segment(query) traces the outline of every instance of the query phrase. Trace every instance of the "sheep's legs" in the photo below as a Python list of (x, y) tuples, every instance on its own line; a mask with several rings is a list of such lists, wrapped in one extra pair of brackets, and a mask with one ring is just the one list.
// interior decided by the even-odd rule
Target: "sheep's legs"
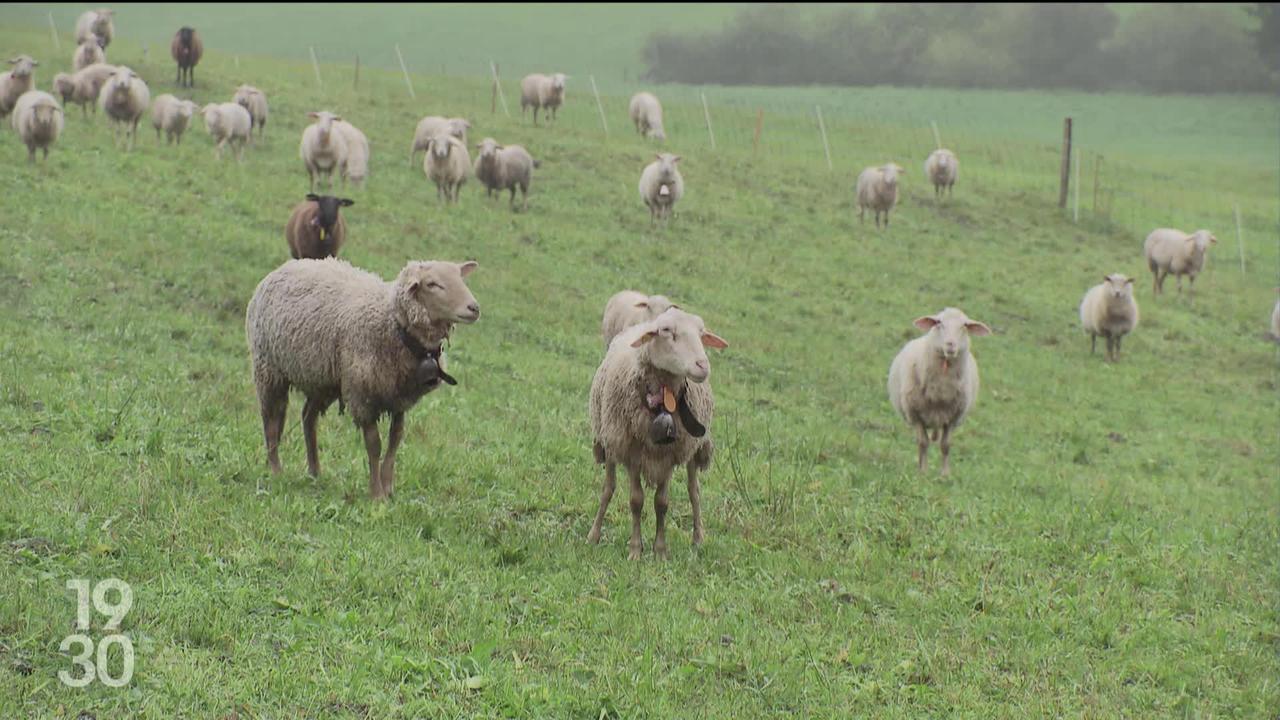
[(687, 465), (687, 479), (688, 493), (691, 506), (693, 528), (691, 541), (694, 547), (701, 545), (704, 535), (700, 507), (700, 486), (697, 467), (692, 462)]
[(632, 517), (632, 530), (629, 545), (629, 560), (640, 560), (643, 549), (641, 522), (645, 499), (640, 468), (633, 466), (627, 466), (627, 473), (630, 483), (630, 506)]
[(590, 543), (598, 544), (601, 536), (602, 524), (616, 487), (616, 463), (608, 461), (605, 465), (605, 476), (602, 487), (598, 512), (587, 538)]
[(929, 445), (929, 437), (924, 425), (919, 424), (915, 426), (917, 439), (918, 453), (918, 470), (923, 473), (926, 469), (927, 463), (927, 453)]
[(1107, 351), (1106, 358), (1108, 362), (1114, 362), (1117, 358), (1116, 338), (1115, 338), (1109, 334), (1106, 337)]
[(668, 489), (670, 474), (667, 478), (658, 482), (654, 498), (654, 507), (656, 519), (656, 531), (653, 549), (656, 557), (664, 559), (668, 558), (668, 553), (665, 536), (666, 524), (666, 517), (669, 506)]
[(286, 417), (288, 400), (288, 385), (281, 387), (270, 387), (258, 390), (264, 429), (264, 437), (267, 454), (268, 466), (273, 473), (279, 473), (282, 469), (278, 452), (278, 448)]
[(304, 439), (306, 450), (308, 473), (313, 477), (318, 477), (320, 473), (318, 457), (317, 426), (318, 420), (333, 400), (323, 400), (308, 398), (305, 403), (302, 414)]
[(1120, 355), (1121, 347), (1121, 343), (1123, 336), (1115, 336), (1115, 359), (1118, 361)]
[(945, 424), (942, 429), (940, 442), (941, 456), (941, 477), (947, 477), (950, 472), (949, 459), (951, 424)]
[(368, 457), (369, 470), (370, 474), (369, 481), (369, 488), (371, 499), (376, 500), (384, 498), (379, 475), (380, 468), (381, 444), (376, 421), (373, 421), (362, 427), (365, 445)]
[(387, 449), (381, 464), (381, 489), (383, 497), (389, 497), (394, 491), (394, 476), (396, 453), (403, 436), (404, 424), (404, 412), (400, 412), (391, 414), (391, 422), (388, 437)]
[(1097, 335), (1091, 333), (1091, 355), (1096, 354), (1096, 343)]

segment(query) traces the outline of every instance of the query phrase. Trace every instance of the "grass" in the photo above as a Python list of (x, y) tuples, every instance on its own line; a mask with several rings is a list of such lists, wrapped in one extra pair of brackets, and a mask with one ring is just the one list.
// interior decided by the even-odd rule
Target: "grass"
[[(474, 134), (523, 144), (542, 160), (527, 215), (486, 203), (471, 183), (448, 210), (404, 156), (425, 101), (409, 102), (398, 74), (368, 70), (357, 93), (333, 66), (322, 94), (305, 64), (244, 56), (273, 104), (269, 138), (240, 164), (216, 163), (201, 127), (172, 151), (145, 129), (133, 154), (117, 153), (105, 123), (68, 112), (67, 131), (46, 165), (28, 167), (9, 130), (2, 135), (4, 218), (0, 230), (0, 515), (0, 717), (598, 717), (920, 716), (1261, 717), (1279, 705), (1276, 596), (1278, 368), (1275, 349), (1262, 340), (1277, 270), (1273, 109), (1257, 98), (1220, 98), (1110, 159), (1109, 190), (1178, 204), (1175, 223), (1156, 205), (1072, 225), (1056, 208), (1057, 157), (1039, 141), (1002, 133), (1006, 119), (1048, 103), (1046, 126), (1058, 123), (1055, 95), (1009, 93), (987, 129), (975, 121), (959, 136), (965, 171), (953, 201), (938, 205), (918, 177), (920, 129), (868, 123), (873, 114), (828, 117), (840, 138), (838, 173), (826, 174), (804, 110), (773, 124), (758, 158), (750, 151), (751, 104), (714, 103), (724, 133), (716, 153), (686, 120), (700, 109), (673, 99), (671, 131), (689, 188), (679, 216), (666, 231), (653, 231), (633, 186), (653, 148), (625, 130), (625, 93), (605, 94), (613, 136), (606, 142), (585, 95), (574, 96), (552, 129), (488, 115), (484, 80), (416, 76), (418, 96), (476, 119)], [(323, 477), (306, 477), (295, 397), (282, 449), (285, 474), (267, 475), (243, 332), (243, 310), (258, 280), (287, 257), (281, 225), (307, 187), (296, 149), (306, 110), (333, 107), (365, 130), (374, 145), (371, 179), (350, 210), (347, 260), (389, 278), (410, 258), (478, 259), (470, 284), (485, 316), (456, 334), (449, 365), (461, 385), (428, 395), (409, 415), (394, 501), (374, 506), (366, 498), (362, 443), (346, 417), (331, 413), (320, 425)], [(625, 503), (615, 501), (599, 548), (585, 544), (601, 477), (591, 460), (585, 398), (599, 358), (598, 317), (609, 294), (623, 287), (660, 290), (701, 315), (732, 347), (713, 356), (718, 458), (703, 482), (707, 544), (690, 549), (688, 502), (674, 489), (670, 562), (627, 562)], [(973, 341), (984, 382), (977, 408), (956, 435), (952, 479), (915, 473), (911, 435), (887, 404), (883, 379), (914, 318), (952, 303), (993, 326), (997, 334)], [(138, 651), (130, 686), (67, 689), (55, 677), (72, 662), (58, 647), (76, 617), (67, 578), (127, 580), (135, 602), (122, 627)], [(1210, 224), (1219, 237), (1196, 301), (1146, 291), (1137, 226)], [(1143, 321), (1116, 366), (1089, 355), (1074, 312), (1082, 292), (1112, 270), (1140, 276)], [(913, 161), (890, 231), (857, 223), (850, 205), (851, 170), (882, 152)], [(1077, 96), (1071, 101), (1101, 117), (1190, 110), (1183, 99)], [(227, 98), (240, 79), (233, 57), (213, 51), (199, 67), (196, 99)], [(1239, 273), (1216, 197), (1241, 197), (1251, 241), (1247, 274)], [(158, 94), (172, 91), (172, 69), (122, 37), (113, 60), (135, 63)], [(1258, 160), (1213, 162), (1214, 134), (1258, 138)], [(883, 105), (970, 96), (876, 89), (860, 96)], [(47, 48), (48, 35), (3, 23), (0, 46)], [(66, 62), (41, 56), (41, 85)]]

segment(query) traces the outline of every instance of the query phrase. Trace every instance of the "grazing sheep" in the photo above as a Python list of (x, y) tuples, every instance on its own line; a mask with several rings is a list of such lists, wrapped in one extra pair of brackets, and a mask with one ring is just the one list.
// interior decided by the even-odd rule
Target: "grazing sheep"
[[(369, 464), (369, 490), (372, 499), (383, 499), (393, 493), (395, 456), (404, 432), (404, 414), (425, 394), (438, 388), (441, 381), (457, 384), (443, 369), (442, 343), (448, 339), (455, 323), (471, 324), (479, 318), (480, 308), (464, 281), (478, 263), (409, 262), (392, 283), (337, 258), (289, 260), (260, 281), (246, 311), (246, 333), (262, 418), (269, 468), (278, 473), (281, 469), (278, 447), (285, 420), (290, 386), (304, 393), (303, 426), (309, 474), (319, 475), (316, 429), (317, 420), (336, 399), (363, 433)], [(377, 421), (385, 413), (391, 417), (386, 454), (382, 457)]]
[(429, 141), (424, 163), (424, 171), (428, 178), (436, 184), (438, 197), (448, 203), (457, 203), (461, 186), (465, 183), (471, 168), (471, 159), (465, 145), (451, 135), (439, 134)]
[(15, 67), (11, 70), (0, 75), (0, 120), (8, 116), (13, 110), (19, 98), (28, 91), (35, 89), (34, 76), (34, 68), (40, 64), (28, 55), (19, 55), (7, 61)]
[(81, 107), (83, 116), (87, 118), (90, 107), (96, 115), (100, 90), (115, 72), (117, 68), (113, 65), (98, 63), (87, 67), (70, 75), (59, 73), (54, 77), (54, 91), (60, 95), (64, 103), (73, 102)]
[(651, 213), (651, 222), (660, 219), (666, 220), (671, 217), (674, 206), (683, 196), (684, 188), (683, 178), (676, 165), (682, 157), (668, 153), (658, 153), (655, 161), (647, 165), (642, 172), (639, 184), (640, 197)]
[(114, 35), (114, 27), (112, 18), (114, 11), (107, 8), (87, 11), (80, 15), (77, 21), (75, 29), (75, 39), (78, 45), (95, 38), (104, 50), (110, 43)]
[(247, 110), (234, 102), (225, 103), (210, 103), (201, 108), (207, 129), (215, 143), (215, 155), (220, 161), (224, 146), (231, 145), (238, 161), (242, 161), (244, 148), (252, 134), (252, 121)]
[(63, 109), (51, 94), (36, 89), (22, 95), (15, 106), (11, 122), (21, 141), (28, 147), (28, 163), (35, 163), (36, 148), (43, 150), (43, 157), (47, 161), (49, 147), (56, 141), (64, 127)]
[(249, 85), (241, 85), (236, 90), (233, 101), (242, 106), (249, 112), (255, 126), (258, 130), (260, 138), (265, 136), (265, 128), (268, 117), (268, 105), (266, 96), (261, 90)]
[(514, 198), (518, 187), (522, 193), (522, 208), (527, 210), (527, 194), (531, 179), (533, 169), (539, 165), (523, 147), (518, 145), (501, 146), (493, 138), (486, 138), (477, 145), (479, 153), (474, 165), (475, 176), (486, 187), (486, 196), (492, 196), (495, 191), (500, 195), (501, 191), (510, 189), (510, 205), (514, 210)]
[(177, 64), (177, 78), (176, 82), (179, 86), (194, 87), (194, 68), (201, 59), (203, 52), (202, 40), (196, 30), (190, 27), (184, 26), (178, 30), (171, 42), (171, 56)]
[(880, 214), (884, 213), (884, 225), (888, 228), (890, 211), (896, 206), (898, 195), (898, 174), (904, 170), (894, 162), (882, 166), (865, 168), (857, 179), (856, 191), (860, 222), (864, 221), (865, 209), (873, 209), (877, 228), (880, 228)]
[(715, 448), (708, 430), (712, 421), (714, 401), (709, 380), (710, 365), (703, 347), (726, 348), (727, 342), (706, 330), (702, 318), (672, 307), (655, 319), (627, 329), (614, 339), (592, 381), (589, 406), (595, 462), (605, 465), (605, 475), (597, 514), (587, 538), (593, 544), (600, 542), (601, 527), (616, 484), (616, 466), (622, 463), (630, 481), (630, 506), (632, 517), (630, 559), (639, 559), (643, 548), (640, 526), (645, 497), (642, 482), (655, 488), (656, 533), (653, 548), (656, 556), (666, 558), (665, 522), (668, 505), (667, 486), (675, 466), (685, 465), (693, 520), (692, 544), (697, 547), (703, 540), (698, 472), (708, 468)]
[(1133, 279), (1121, 274), (1113, 274), (1104, 277), (1104, 282), (1089, 289), (1084, 296), (1079, 309), (1081, 325), (1091, 338), (1091, 354), (1096, 352), (1096, 338), (1100, 335), (1106, 339), (1106, 361), (1118, 361), (1123, 337), (1135, 329), (1139, 321), (1139, 309), (1132, 292)]
[(602, 334), (606, 351), (614, 337), (630, 326), (653, 320), (672, 307), (680, 308), (663, 295), (646, 295), (629, 289), (617, 293), (610, 298), (606, 306), (602, 322)]
[(349, 199), (308, 194), (305, 201), (299, 203), (294, 207), (286, 225), (285, 234), (292, 259), (308, 258), (317, 259), (336, 255), (345, 241), (346, 223), (340, 212), (340, 208), (353, 205), (354, 201)]
[(522, 79), (521, 86), (522, 95), (521, 100), (522, 118), (527, 107), (533, 107), (533, 120), (536, 127), (538, 123), (538, 113), (540, 109), (549, 110), (553, 120), (564, 99), (566, 75), (559, 73), (550, 76), (542, 74), (531, 74)]
[(76, 72), (94, 64), (106, 62), (106, 55), (102, 48), (100, 39), (96, 37), (90, 40), (87, 40), (79, 44), (73, 55), (73, 67)]
[(149, 105), (150, 96), (148, 86), (136, 73), (126, 66), (117, 66), (115, 71), (107, 81), (100, 92), (98, 101), (106, 116), (113, 122), (118, 146), (120, 142), (119, 137), (122, 129), (127, 140), (127, 149), (132, 151), (138, 124)]
[(326, 187), (332, 187), (332, 176), (336, 168), (341, 177), (345, 177), (345, 168), (348, 158), (348, 147), (344, 136), (339, 132), (334, 132), (334, 123), (343, 119), (327, 111), (308, 112), (308, 117), (316, 121), (304, 130), (300, 146), (300, 156), (304, 163), (308, 172), (310, 181), (310, 190), (314, 191), (317, 175), (323, 175), (326, 182)]
[(1191, 234), (1168, 228), (1158, 228), (1150, 233), (1144, 242), (1144, 251), (1149, 268), (1153, 275), (1153, 295), (1162, 294), (1164, 278), (1169, 274), (1177, 276), (1177, 290), (1180, 295), (1182, 288), (1182, 275), (1188, 275), (1190, 279), (1190, 292), (1194, 293), (1194, 280), (1203, 269), (1209, 245), (1217, 243), (1217, 238), (1207, 230), (1201, 229)]
[(941, 197), (944, 193), (953, 194), (953, 187), (959, 175), (959, 162), (954, 153), (946, 149), (938, 149), (928, 156), (924, 168), (927, 179), (932, 183), (935, 189), (935, 197)]
[(919, 471), (925, 471), (931, 429), (936, 441), (939, 429), (942, 460), (941, 475), (949, 475), (950, 435), (976, 403), (979, 387), (978, 365), (969, 350), (969, 335), (984, 336), (990, 334), (990, 328), (983, 323), (969, 319), (960, 309), (946, 308), (935, 315), (918, 318), (913, 324), (928, 333), (905, 344), (891, 364), (888, 380), (888, 393), (892, 407), (916, 430)]
[(415, 130), (410, 159), (411, 167), (415, 164), (417, 152), (426, 150), (431, 138), (439, 134), (449, 134), (456, 138), (465, 145), (467, 141), (467, 131), (471, 126), (470, 122), (462, 118), (446, 118), (439, 116), (426, 116), (420, 120)]
[(198, 110), (198, 106), (192, 101), (179, 99), (171, 94), (163, 94), (155, 99), (151, 107), (152, 124), (159, 140), (163, 131), (166, 138), (166, 144), (180, 143), (182, 136), (189, 126), (191, 118)]
[(656, 96), (648, 92), (638, 92), (631, 98), (629, 106), (629, 113), (638, 133), (650, 139), (665, 140), (661, 105)]
[(341, 120), (335, 120), (333, 129), (344, 137), (348, 150), (347, 162), (343, 168), (342, 175), (344, 183), (349, 180), (357, 187), (362, 187), (367, 178), (369, 167), (370, 145), (367, 137), (357, 128), (348, 122)]

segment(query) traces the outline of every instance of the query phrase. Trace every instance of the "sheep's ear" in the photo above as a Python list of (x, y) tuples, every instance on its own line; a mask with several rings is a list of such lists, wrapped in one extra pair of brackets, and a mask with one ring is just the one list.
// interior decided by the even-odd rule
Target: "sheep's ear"
[(332, 120), (335, 122), (343, 121), (343, 118), (339, 116), (333, 116)]
[(921, 330), (930, 330), (940, 322), (936, 317), (930, 316), (924, 316), (916, 319), (913, 323), (914, 326)]
[(701, 341), (704, 346), (719, 349), (724, 349), (728, 347), (728, 343), (718, 336), (708, 331), (704, 331), (701, 336)]
[(663, 159), (663, 158), (661, 153), (657, 153), (656, 155), (655, 153), (655, 158), (660, 161)]
[(478, 268), (478, 263), (474, 261), (469, 261), (464, 263), (459, 267), (461, 275), (465, 277)]
[(320, 201), (320, 197), (316, 194), (312, 193), (308, 193), (305, 197), (306, 200), (316, 202)]
[(341, 206), (348, 207), (354, 205), (354, 200), (343, 198), (339, 201)]
[(420, 280), (414, 279), (408, 283), (407, 288), (408, 293), (412, 295), (417, 293), (420, 287)]
[(1111, 277), (1108, 275), (1104, 275), (1103, 278), (1105, 283), (1109, 283), (1111, 281)]
[(35, 60), (32, 60), (31, 63), (32, 66), (39, 66), (39, 62)]
[(1134, 278), (1126, 278), (1125, 283), (1126, 284), (1131, 284), (1134, 282)]
[(672, 161), (673, 163), (677, 163), (682, 159), (681, 156), (675, 155), (677, 156), (673, 156)]
[(646, 332), (631, 343), (630, 346), (634, 348), (639, 347), (653, 339), (659, 332), (655, 329)]
[(991, 329), (984, 323), (977, 321), (970, 320), (969, 322), (966, 322), (965, 327), (971, 335), (978, 336), (986, 336), (992, 333)]
[(642, 300), (635, 303), (635, 307), (640, 308), (646, 308), (650, 305), (646, 300)]
[(1217, 244), (1218, 240), (1217, 240), (1216, 236), (1210, 235), (1209, 239), (1211, 244)]
[(307, 117), (311, 119), (318, 119), (319, 116), (317, 112), (307, 112)]

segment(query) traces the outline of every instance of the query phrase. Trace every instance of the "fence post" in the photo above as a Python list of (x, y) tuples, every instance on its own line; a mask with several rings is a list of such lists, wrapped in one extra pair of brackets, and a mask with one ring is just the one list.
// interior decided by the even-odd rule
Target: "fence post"
[(505, 99), (505, 95), (502, 90), (500, 85), (498, 69), (495, 63), (491, 60), (490, 64), (495, 90), (503, 108), (505, 117), (511, 118), (510, 113)]
[(758, 109), (758, 110), (753, 139), (753, 155), (758, 155), (758, 147), (762, 129), (763, 115), (763, 109)]
[(1064, 130), (1060, 180), (1059, 208), (1066, 209), (1070, 176), (1072, 136), (1072, 118), (1068, 117), (1064, 119)]
[(395, 45), (395, 49), (402, 71), (411, 99), (416, 100), (416, 94), (412, 85), (411, 79), (401, 52), (397, 42)]
[(1073, 222), (1078, 224), (1079, 220), (1079, 201), (1080, 185), (1079, 178), (1081, 161), (1079, 148), (1075, 149), (1074, 170), (1074, 177), (1073, 181), (1074, 185), (1073, 206)]
[(943, 147), (940, 138), (940, 134), (937, 126), (936, 121), (930, 120), (935, 142), (936, 149), (940, 149)]
[(56, 51), (60, 52), (60, 41), (56, 27), (51, 12), (49, 12), (47, 16), (52, 36)]
[(1243, 241), (1241, 215), (1238, 203), (1235, 206), (1235, 218), (1237, 230), (1240, 266), (1242, 277), (1246, 272), (1246, 268), (1245, 251)]
[(833, 167), (825, 125), (822, 113), (820, 106), (815, 106), (825, 154), (829, 170), (833, 170)]
[(595, 81), (593, 75), (589, 75), (589, 78), (600, 116), (605, 135), (608, 136), (608, 130), (606, 118)]
[(1100, 154), (1095, 153), (1094, 179), (1093, 186), (1093, 211), (1096, 216), (1098, 213), (1099, 173), (1103, 158)]
[(322, 89), (323, 87), (320, 71), (316, 54), (312, 45), (309, 49), (318, 86)]
[(712, 140), (712, 150), (716, 150), (716, 133), (712, 132), (712, 111), (707, 109), (707, 95), (704, 91), (702, 95), (703, 97), (703, 117), (707, 119), (707, 134)]
[(355, 66), (353, 84), (353, 90), (358, 92), (359, 79), (360, 71), (360, 60), (358, 52), (355, 57)]

